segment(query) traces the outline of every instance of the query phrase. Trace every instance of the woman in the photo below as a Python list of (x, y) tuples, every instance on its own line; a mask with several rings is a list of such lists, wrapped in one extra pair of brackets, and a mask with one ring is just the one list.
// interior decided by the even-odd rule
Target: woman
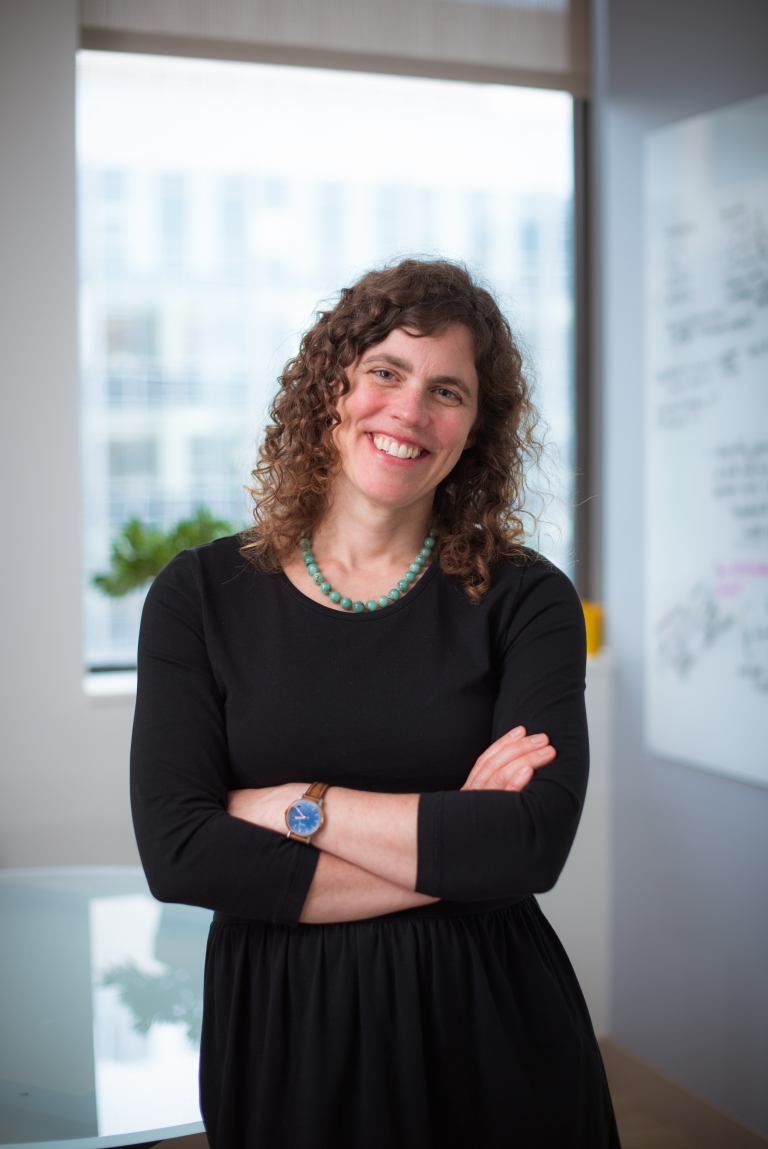
[(598, 1149), (619, 1146), (602, 1066), (583, 998), (567, 958), (532, 895), (554, 885), (573, 841), (586, 788), (588, 753), (583, 695), (585, 648), (581, 607), (567, 577), (521, 545), (524, 467), (535, 452), (531, 408), (518, 352), (496, 303), (461, 268), (445, 262), (409, 262), (365, 276), (310, 330), (284, 373), (254, 477), (255, 522), (245, 534), (181, 553), (156, 579), (147, 598), (141, 633), (132, 780), (135, 825), (148, 880), (156, 898), (214, 908), (207, 960), (201, 1066), (201, 1105), (212, 1149), (419, 1149), (505, 1145), (531, 1149)]

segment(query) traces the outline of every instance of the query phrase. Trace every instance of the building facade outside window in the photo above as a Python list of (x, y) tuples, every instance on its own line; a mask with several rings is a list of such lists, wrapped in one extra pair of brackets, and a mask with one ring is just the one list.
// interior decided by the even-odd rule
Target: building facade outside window
[(282, 364), (293, 354), (315, 311), (364, 271), (409, 255), (460, 259), (495, 293), (525, 349), (552, 445), (547, 483), (555, 496), (534, 544), (569, 570), (571, 564), (574, 448), (573, 100), (562, 92), (285, 67), (85, 51), (78, 59), (78, 139), (85, 617), (84, 662), (90, 669), (134, 666), (143, 590), (110, 599), (91, 586), (92, 575), (108, 568), (110, 542), (131, 517), (167, 528), (202, 505), (237, 529), (248, 520), (244, 488)]

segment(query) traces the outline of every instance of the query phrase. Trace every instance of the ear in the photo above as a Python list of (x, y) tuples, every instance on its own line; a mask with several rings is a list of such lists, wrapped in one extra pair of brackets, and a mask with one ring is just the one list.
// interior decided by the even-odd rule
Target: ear
[(476, 439), (476, 434), (475, 430), (472, 430), (469, 435), (464, 445), (463, 452), (471, 448), (475, 445)]

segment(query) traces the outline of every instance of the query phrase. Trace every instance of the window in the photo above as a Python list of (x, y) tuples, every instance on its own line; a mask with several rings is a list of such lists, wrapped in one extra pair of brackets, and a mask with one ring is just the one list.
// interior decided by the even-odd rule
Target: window
[(317, 309), (364, 270), (408, 254), (460, 258), (493, 289), (525, 347), (560, 464), (556, 502), (546, 517), (553, 528), (535, 543), (568, 569), (572, 547), (571, 500), (574, 443), (573, 160), (573, 98), (561, 92), (311, 69), (84, 51), (78, 60), (78, 136), (81, 348), (85, 548), (85, 661), (90, 668), (133, 665), (143, 592), (109, 600), (89, 580), (108, 566), (110, 541), (132, 516), (167, 528), (202, 505), (237, 528), (248, 520), (244, 489), (279, 373)]

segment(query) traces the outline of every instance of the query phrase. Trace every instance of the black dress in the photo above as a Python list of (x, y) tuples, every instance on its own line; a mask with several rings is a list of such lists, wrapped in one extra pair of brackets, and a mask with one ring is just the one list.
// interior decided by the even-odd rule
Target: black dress
[[(258, 574), (240, 555), (236, 537), (181, 553), (154, 581), (144, 610), (139, 651), (139, 682), (132, 754), (132, 797), (137, 838), (150, 887), (157, 898), (215, 909), (208, 948), (201, 1061), (201, 1105), (212, 1149), (553, 1149), (616, 1149), (619, 1144), (602, 1064), (585, 1003), (566, 955), (532, 895), (554, 885), (572, 844), (587, 784), (588, 748), (584, 701), (584, 631), (580, 604), (567, 577), (539, 558), (501, 564), (484, 603), (475, 607), (433, 563), (405, 598), (377, 613), (352, 615), (314, 603), (280, 574)], [(419, 793), (417, 889), (442, 901), (358, 923), (298, 925), (319, 851), (226, 814), (227, 790), (316, 780), (363, 790)], [(520, 793), (459, 791), (475, 759), (490, 743), (517, 724), (548, 733), (559, 755)]]

